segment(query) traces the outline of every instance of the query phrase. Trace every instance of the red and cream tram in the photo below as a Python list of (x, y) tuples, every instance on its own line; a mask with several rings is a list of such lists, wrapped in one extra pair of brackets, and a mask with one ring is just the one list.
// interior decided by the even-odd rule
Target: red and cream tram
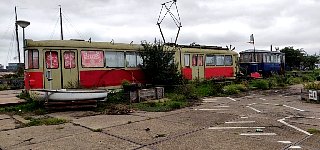
[[(103, 42), (90, 42), (79, 40), (54, 40), (40, 41), (26, 40), (25, 57), (25, 87), (27, 90), (32, 89), (56, 89), (69, 88), (79, 86), (86, 88), (119, 86), (125, 80), (137, 83), (145, 83), (143, 72), (140, 70), (139, 65), (143, 63), (142, 59), (138, 54), (138, 50), (143, 50), (143, 46), (139, 44), (130, 44)], [(236, 74), (237, 67), (236, 62), (238, 54), (225, 48), (213, 46), (203, 46), (197, 45), (193, 46), (179, 45), (171, 48), (175, 49), (175, 62), (179, 64), (182, 73), (185, 78), (190, 80), (199, 79), (225, 78), (234, 79)]]

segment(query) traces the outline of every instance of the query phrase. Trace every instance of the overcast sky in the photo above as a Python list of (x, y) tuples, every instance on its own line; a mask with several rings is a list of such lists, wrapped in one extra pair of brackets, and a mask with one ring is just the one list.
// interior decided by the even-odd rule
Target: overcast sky
[[(320, 0), (314, 0), (203, 0), (178, 0), (177, 3), (181, 19), (182, 26), (177, 44), (189, 44), (193, 42), (203, 45), (213, 45), (222, 46), (231, 45), (235, 46), (237, 52), (247, 49), (254, 47), (248, 43), (250, 34), (254, 34), (256, 49), (270, 49), (271, 44), (275, 47), (293, 46), (296, 48), (304, 48), (309, 54), (320, 53)], [(93, 41), (111, 41), (113, 38), (115, 42), (126, 43), (134, 42), (139, 44), (143, 39), (152, 42), (156, 38), (161, 40), (161, 35), (156, 24), (162, 4), (167, 0), (1, 0), (0, 7), (0, 63), (5, 64), (19, 61), (13, 57), (17, 56), (16, 44), (14, 40), (14, 6), (17, 6), (18, 16), (18, 20), (27, 20), (32, 23), (25, 29), (26, 33), (26, 38), (36, 40), (60, 39), (59, 18), (59, 5), (62, 5), (64, 35), (65, 39), (83, 39), (87, 40), (91, 37)], [(174, 41), (177, 29), (172, 19), (168, 15), (162, 23), (162, 27), (166, 41)], [(19, 34), (20, 41), (22, 41), (22, 30), (20, 27)], [(171, 10), (175, 14), (176, 10)]]

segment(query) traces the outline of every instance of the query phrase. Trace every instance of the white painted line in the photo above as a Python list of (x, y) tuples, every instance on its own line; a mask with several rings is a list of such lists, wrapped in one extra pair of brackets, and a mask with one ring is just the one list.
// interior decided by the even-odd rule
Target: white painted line
[(207, 101), (201, 101), (204, 103), (214, 103), (219, 101), (209, 101), (205, 100)]
[(255, 105), (257, 103), (250, 103), (252, 104), (248, 104), (248, 106)]
[(285, 144), (291, 144), (293, 142), (289, 141), (277, 141), (277, 142)]
[(246, 106), (249, 108), (259, 113), (261, 113), (261, 111), (249, 106)]
[(289, 149), (301, 149), (301, 146), (290, 146)]
[(215, 106), (213, 107), (223, 108), (227, 108), (231, 106), (226, 106), (222, 105), (220, 106)]
[(238, 101), (230, 97), (226, 97), (229, 99), (233, 101)]
[(247, 119), (249, 117), (239, 117), (242, 119)]
[(290, 117), (286, 117), (286, 118), (280, 119), (278, 121), (283, 124), (295, 129), (298, 131), (299, 131), (307, 135), (313, 135), (311, 134), (310, 133), (299, 128), (295, 126), (289, 124), (284, 121), (286, 119), (287, 118), (291, 118)]
[(194, 110), (207, 111), (214, 111), (225, 110), (229, 110), (227, 109), (207, 109), (203, 108), (205, 109), (194, 109)]
[(285, 107), (290, 108), (295, 110), (302, 111), (302, 112), (306, 110), (299, 109), (291, 106), (286, 105), (282, 105)]
[(224, 122), (227, 124), (236, 124), (249, 123), (254, 123), (256, 121), (235, 121), (233, 122)]
[(229, 129), (261, 129), (266, 127), (209, 127), (208, 129), (216, 130)]
[(206, 98), (202, 100), (206, 101), (217, 101), (219, 99), (211, 98)]
[(267, 136), (278, 135), (275, 133), (242, 133), (239, 135), (250, 136)]
[(262, 98), (258, 98), (265, 101), (267, 99)]
[(266, 105), (270, 105), (270, 103), (262, 103)]

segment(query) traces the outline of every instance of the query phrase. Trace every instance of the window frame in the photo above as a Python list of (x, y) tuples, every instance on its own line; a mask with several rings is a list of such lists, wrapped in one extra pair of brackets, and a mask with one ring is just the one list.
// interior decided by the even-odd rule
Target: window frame
[[(184, 54), (184, 67), (190, 67), (191, 66), (190, 63), (191, 65), (190, 60), (190, 54)], [(188, 65), (186, 65), (186, 58), (188, 58)]]
[[(28, 69), (38, 69), (40, 68), (39, 57), (39, 50), (37, 49), (28, 49), (23, 52), (25, 52), (24, 55), (25, 60), (24, 58), (25, 67), (23, 68)], [(37, 67), (34, 67), (34, 58), (35, 58), (33, 54), (34, 54), (34, 51), (37, 52), (37, 57), (38, 59), (36, 63), (37, 63)], [(32, 61), (31, 59), (32, 64), (31, 62), (31, 66), (30, 68), (29, 59), (29, 55), (30, 51), (32, 52), (31, 55)]]
[[(224, 66), (233, 66), (233, 56), (231, 55), (224, 55)], [(230, 57), (231, 59), (230, 58), (231, 62), (231, 63), (227, 65), (226, 62), (226, 57)]]
[[(44, 59), (45, 57), (44, 61), (45, 59), (44, 65), (45, 63), (45, 68), (48, 69), (59, 69), (60, 67), (60, 61), (59, 63), (60, 59), (59, 61), (59, 55), (58, 51), (53, 50), (49, 50), (44, 53)], [(57, 58), (58, 66), (53, 68), (52, 67), (52, 63), (50, 68), (49, 68), (46, 61), (47, 60), (46, 55), (48, 53), (52, 52), (50, 53), (54, 52), (52, 53), (57, 53)]]
[[(77, 65), (75, 64), (77, 63), (76, 60), (76, 55), (75, 51), (70, 51), (72, 50), (68, 51), (64, 51), (63, 54), (64, 68), (64, 69), (72, 69), (76, 68)], [(70, 68), (68, 67), (66, 67), (65, 54), (66, 53), (73, 53), (74, 55), (74, 60), (73, 58), (74, 63), (74, 67), (72, 67), (72, 63), (69, 65), (71, 65)]]
[[(125, 59), (124, 57), (125, 61), (125, 67), (128, 68), (137, 68), (138, 66), (138, 59), (137, 52), (131, 51), (126, 51), (124, 55), (125, 55)], [(135, 62), (134, 66), (128, 66), (127, 59), (127, 55), (128, 53), (132, 53), (135, 55), (133, 57), (135, 58)]]
[[(105, 66), (104, 64), (105, 68), (126, 68), (126, 56), (125, 51), (118, 51), (111, 49), (113, 50), (109, 50), (105, 51), (104, 52)], [(117, 54), (118, 53), (122, 53), (123, 54), (123, 58), (122, 65), (124, 66), (117, 67), (119, 66), (114, 67), (116, 66), (108, 66), (108, 62), (106, 57), (108, 56), (107, 53), (111, 53), (112, 52)]]

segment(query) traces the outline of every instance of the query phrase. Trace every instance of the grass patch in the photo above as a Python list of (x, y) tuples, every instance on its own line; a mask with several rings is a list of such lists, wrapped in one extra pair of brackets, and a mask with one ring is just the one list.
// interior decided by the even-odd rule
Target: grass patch
[(304, 88), (306, 89), (319, 90), (320, 90), (320, 82), (316, 83), (315, 82), (312, 82), (304, 84)]
[(32, 118), (29, 123), (24, 124), (24, 126), (28, 127), (33, 126), (49, 125), (55, 125), (67, 123), (67, 120), (63, 119), (55, 118)]
[(312, 128), (308, 129), (307, 132), (309, 132), (311, 134), (320, 134), (320, 130)]
[(252, 83), (251, 81), (250, 86), (254, 87), (255, 88), (265, 90), (269, 89), (269, 82), (267, 80), (263, 79), (260, 79), (256, 80), (252, 80)]
[(145, 111), (154, 112), (162, 112), (171, 111), (177, 109), (183, 108), (187, 106), (188, 106), (188, 102), (184, 101), (178, 101), (166, 100), (168, 101), (160, 102), (145, 102), (133, 104), (133, 108), (134, 108)]
[(32, 101), (24, 104), (20, 104), (15, 106), (11, 106), (5, 107), (0, 108), (0, 113), (7, 113), (20, 114), (29, 113), (33, 113), (37, 115), (41, 115), (46, 113), (46, 109), (45, 111), (43, 103), (38, 102), (34, 101)]

